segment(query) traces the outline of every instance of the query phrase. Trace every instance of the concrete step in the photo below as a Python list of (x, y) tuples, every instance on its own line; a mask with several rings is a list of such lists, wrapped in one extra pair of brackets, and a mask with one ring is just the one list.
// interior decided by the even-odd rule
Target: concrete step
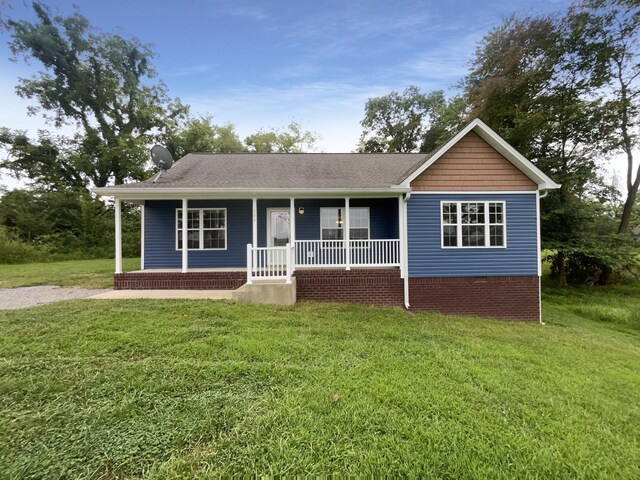
[(296, 280), (294, 276), (289, 284), (284, 281), (273, 281), (275, 280), (255, 282), (251, 284), (246, 284), (237, 289), (232, 292), (232, 298), (236, 300), (250, 303), (280, 305), (294, 305), (296, 302)]

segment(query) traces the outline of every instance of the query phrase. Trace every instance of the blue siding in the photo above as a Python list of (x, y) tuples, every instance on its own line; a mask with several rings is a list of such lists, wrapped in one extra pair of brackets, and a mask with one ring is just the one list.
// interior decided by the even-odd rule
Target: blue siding
[[(398, 238), (398, 198), (360, 199), (350, 199), (350, 207), (363, 207), (368, 206), (370, 210), (370, 234), (372, 239), (383, 239)], [(296, 228), (296, 240), (320, 240), (320, 208), (327, 207), (344, 207), (344, 199), (295, 199)], [(258, 200), (258, 242), (260, 246), (266, 246), (266, 214), (267, 208), (279, 207), (289, 209), (289, 200), (273, 199), (275, 200)], [(304, 214), (300, 215), (298, 211), (298, 207), (304, 207)]]
[[(189, 201), (189, 208), (227, 208), (227, 250), (189, 250), (189, 268), (246, 268), (246, 244), (251, 243), (252, 231), (252, 209), (250, 200), (197, 200)], [(181, 201), (145, 201), (145, 269), (164, 268), (181, 268), (182, 251), (176, 250), (176, 209), (181, 207)]]
[[(227, 208), (227, 250), (189, 250), (189, 268), (246, 268), (246, 244), (252, 242), (252, 200), (189, 200), (189, 208)], [(176, 208), (181, 208), (181, 201), (146, 201), (145, 206), (145, 269), (168, 268), (181, 268), (181, 251), (176, 250)], [(351, 206), (370, 206), (370, 231), (372, 239), (398, 238), (398, 198), (382, 198), (380, 199), (351, 199)], [(320, 238), (320, 207), (344, 206), (344, 199), (297, 199), (295, 203), (296, 225), (297, 238), (301, 240), (312, 240)], [(266, 245), (267, 208), (289, 208), (289, 199), (266, 199), (258, 201), (258, 243), (261, 247)], [(302, 206), (305, 210), (301, 216), (297, 209)]]
[[(413, 195), (408, 202), (408, 243), (409, 277), (490, 276), (513, 275), (537, 275), (538, 271), (537, 259), (536, 198), (535, 194), (478, 195), (472, 194), (439, 195), (435, 194), (421, 195)], [(445, 249), (441, 248), (440, 201), (505, 201), (506, 217), (507, 248), (473, 248)]]

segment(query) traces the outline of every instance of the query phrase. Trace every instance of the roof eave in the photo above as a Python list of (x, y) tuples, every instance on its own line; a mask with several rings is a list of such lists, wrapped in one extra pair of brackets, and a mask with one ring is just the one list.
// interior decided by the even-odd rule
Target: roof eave
[(410, 188), (403, 186), (393, 186), (385, 188), (369, 188), (295, 189), (286, 188), (254, 189), (239, 188), (231, 189), (209, 188), (151, 187), (129, 187), (125, 188), (114, 186), (110, 187), (93, 188), (92, 192), (103, 197), (112, 197), (125, 200), (183, 199), (181, 198), (198, 199), (225, 198), (247, 199), (254, 198), (287, 198), (291, 197), (302, 198), (332, 197), (383, 196), (396, 196), (410, 191)]

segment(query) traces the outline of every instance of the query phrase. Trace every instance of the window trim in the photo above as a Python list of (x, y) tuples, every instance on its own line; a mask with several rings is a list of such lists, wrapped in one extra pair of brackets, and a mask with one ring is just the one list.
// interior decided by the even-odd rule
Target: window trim
[[(344, 234), (343, 239), (337, 240), (324, 240), (322, 237), (322, 232), (325, 228), (322, 227), (322, 210), (335, 209), (345, 209), (345, 206), (327, 206), (323, 207), (320, 207), (319, 218), (319, 237), (320, 241), (335, 242), (344, 242)], [(354, 208), (359, 209), (366, 209), (367, 213), (367, 239), (359, 239), (356, 241), (367, 242), (371, 239), (371, 231), (370, 206), (358, 206), (354, 207), (349, 205), (350, 214)], [(349, 234), (349, 241), (353, 240)], [(351, 222), (351, 215), (349, 215), (349, 219)], [(351, 228), (349, 225), (348, 227), (350, 230)]]
[[(187, 251), (226, 251), (228, 248), (228, 213), (226, 207), (204, 207), (200, 208), (188, 208), (187, 211), (199, 211), (199, 225), (198, 229), (199, 235), (199, 248), (188, 248)], [(215, 228), (211, 229), (209, 228), (205, 229), (203, 219), (205, 210), (217, 210), (224, 211), (225, 224), (224, 229)], [(224, 230), (224, 234), (225, 248), (204, 248), (204, 230)], [(175, 251), (182, 251), (182, 248), (179, 248), (180, 234), (179, 235), (180, 230), (178, 227), (178, 221), (180, 213), (183, 210), (181, 206), (175, 209), (175, 222), (174, 226), (176, 234), (175, 241)]]
[[(502, 200), (474, 200), (470, 199), (465, 201), (457, 200), (440, 200), (439, 216), (440, 226), (440, 243), (441, 249), (507, 249), (507, 222), (506, 201)], [(485, 246), (462, 246), (462, 225), (461, 204), (468, 203), (480, 203), (484, 204), (485, 217), (485, 221), (482, 225), (484, 226), (484, 232)], [(443, 210), (444, 204), (456, 204), (456, 211), (457, 221), (455, 225), (456, 229), (456, 236), (457, 246), (444, 246), (444, 231)], [(489, 218), (489, 203), (497, 203), (502, 205), (503, 222), (499, 224), (495, 223), (491, 224)], [(504, 240), (502, 245), (490, 246), (490, 226), (503, 225), (503, 236)], [(447, 226), (452, 226), (455, 224), (447, 224)]]

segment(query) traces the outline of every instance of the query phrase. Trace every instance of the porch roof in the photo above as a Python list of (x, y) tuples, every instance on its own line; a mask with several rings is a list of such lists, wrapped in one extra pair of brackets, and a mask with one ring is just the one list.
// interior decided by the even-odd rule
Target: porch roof
[(255, 153), (221, 154), (191, 153), (181, 159), (154, 181), (154, 177), (145, 181), (94, 189), (101, 195), (125, 196), (130, 193), (157, 192), (175, 193), (180, 190), (184, 193), (209, 191), (213, 192), (290, 192), (313, 191), (319, 192), (358, 191), (373, 191), (398, 190), (400, 182), (410, 173), (427, 160), (430, 155), (423, 153), (397, 154), (325, 153), (285, 154), (259, 154)]

